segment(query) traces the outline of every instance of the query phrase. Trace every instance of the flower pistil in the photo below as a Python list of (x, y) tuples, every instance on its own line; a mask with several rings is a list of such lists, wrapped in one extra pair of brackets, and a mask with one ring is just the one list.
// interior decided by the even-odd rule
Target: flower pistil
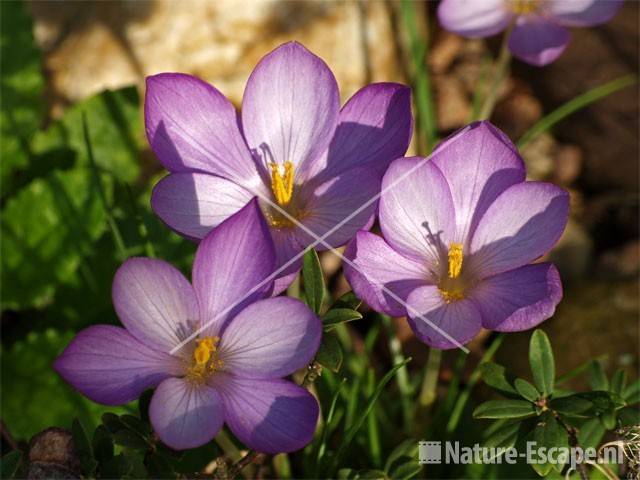
[(286, 161), (284, 164), (270, 163), (269, 166), (271, 170), (271, 186), (277, 203), (281, 206), (286, 206), (291, 200), (293, 192), (294, 182), (294, 167), (292, 162)]
[(513, 12), (517, 15), (525, 15), (534, 13), (538, 10), (539, 4), (539, 0), (514, 0), (511, 2), (511, 8)]
[(218, 345), (220, 338), (216, 336), (212, 337), (206, 337), (196, 340), (197, 345), (193, 353), (193, 365), (188, 369), (187, 378), (197, 383), (201, 383), (211, 374), (222, 367), (224, 363), (222, 359), (218, 358)]
[(460, 243), (451, 242), (448, 253), (448, 272), (449, 278), (455, 279), (459, 276), (462, 268), (463, 258), (463, 245)]

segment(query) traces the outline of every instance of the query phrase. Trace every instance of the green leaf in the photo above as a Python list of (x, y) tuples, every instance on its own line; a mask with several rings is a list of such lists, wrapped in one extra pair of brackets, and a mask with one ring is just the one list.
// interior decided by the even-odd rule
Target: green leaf
[[(545, 411), (539, 418), (533, 433), (533, 438), (536, 443), (536, 448), (544, 447), (547, 451), (553, 447), (560, 448), (566, 448), (568, 445), (567, 433), (557, 421), (551, 411)], [(554, 466), (552, 463), (540, 463), (531, 465), (539, 475), (544, 476), (548, 474)]]
[(589, 417), (597, 415), (601, 415), (606, 412), (611, 412), (624, 406), (624, 401), (616, 395), (610, 392), (600, 391), (594, 391), (592, 392), (585, 392), (550, 400), (549, 405), (550, 407), (563, 415), (581, 417)]
[(324, 333), (322, 339), (320, 346), (315, 358), (315, 360), (323, 366), (335, 372), (339, 371), (343, 361), (343, 352), (339, 341), (335, 335), (326, 333)]
[(317, 253), (314, 249), (308, 249), (303, 258), (303, 264), (302, 273), (306, 300), (308, 305), (315, 313), (319, 314), (321, 309), (324, 295), (324, 280), (320, 262)]
[(529, 351), (529, 360), (536, 388), (540, 392), (545, 396), (550, 396), (553, 392), (555, 373), (555, 364), (552, 349), (547, 335), (541, 329), (536, 329), (531, 337)]
[(618, 420), (621, 427), (628, 427), (640, 425), (640, 409), (633, 407), (624, 407), (617, 412)]
[[(62, 334), (50, 328), (42, 332), (30, 332), (25, 339), (16, 342), (10, 349), (1, 349), (0, 354), (2, 403), (0, 401), (0, 415), (16, 438), (26, 439), (52, 425), (70, 425), (75, 417), (88, 429), (95, 428), (99, 423), (100, 415), (107, 410), (124, 413), (126, 407), (108, 407), (94, 403), (79, 394), (63, 381), (59, 375), (51, 369), (53, 362), (72, 337), (71, 333)], [(57, 399), (46, 403), (46, 408), (43, 408), (43, 399)]]
[(578, 431), (578, 441), (581, 447), (586, 448), (592, 447), (596, 449), (604, 435), (606, 430), (598, 418), (590, 418), (581, 425)]
[(20, 466), (21, 461), (22, 457), (22, 452), (19, 450), (13, 450), (0, 458), (0, 478), (7, 479), (14, 478)]
[(500, 392), (507, 395), (517, 395), (518, 392), (511, 385), (507, 380), (505, 367), (492, 362), (487, 362), (480, 365), (479, 368), (483, 379), (485, 383)]
[(624, 390), (622, 396), (629, 406), (640, 402), (640, 379), (637, 380), (628, 385)]
[(406, 462), (395, 467), (392, 471), (388, 476), (388, 478), (396, 480), (406, 480), (414, 478), (419, 474), (422, 469), (422, 465), (416, 462), (414, 458), (411, 460)]
[(480, 405), (474, 410), (473, 415), (474, 418), (482, 419), (519, 418), (526, 418), (536, 414), (536, 410), (530, 402), (522, 400), (490, 400)]
[(362, 319), (362, 315), (358, 312), (354, 310), (347, 308), (332, 308), (326, 312), (322, 319), (325, 331), (329, 331), (334, 328), (338, 325), (342, 323), (350, 322), (356, 320)]
[(605, 391), (609, 390), (609, 382), (605, 373), (603, 366), (601, 362), (594, 359), (589, 365), (589, 371), (588, 376), (589, 384), (592, 390), (600, 390)]
[(536, 402), (539, 398), (540, 394), (532, 384), (525, 380), (521, 378), (517, 378), (514, 382), (515, 388), (522, 397), (532, 402)]
[(363, 302), (358, 298), (357, 298), (353, 291), (348, 291), (336, 300), (330, 308), (333, 309), (341, 308), (345, 308), (353, 310), (357, 310)]
[(125, 429), (113, 433), (114, 444), (137, 450), (146, 450), (149, 446), (146, 440), (139, 434), (131, 430)]
[(518, 148), (521, 149), (527, 144), (542, 133), (548, 130), (568, 116), (593, 103), (617, 91), (637, 83), (638, 79), (635, 74), (630, 74), (619, 78), (590, 90), (569, 101), (541, 119), (528, 130), (520, 139), (517, 143)]
[(500, 451), (504, 452), (510, 448), (514, 447), (519, 438), (524, 435), (523, 430), (525, 423), (517, 421), (508, 423), (498, 428), (485, 438), (482, 442), (483, 447), (488, 448), (493, 448), (496, 454), (494, 458), (498, 457)]
[(91, 477), (97, 465), (97, 463), (94, 457), (92, 446), (82, 425), (77, 419), (74, 419), (72, 425), (71, 431), (73, 436), (74, 447), (81, 465), (83, 473), (87, 476)]
[(608, 411), (601, 414), (600, 419), (603, 426), (608, 430), (612, 430), (615, 428), (616, 424), (616, 415), (614, 411)]
[(627, 377), (626, 371), (622, 369), (618, 369), (614, 374), (612, 378), (609, 390), (621, 397), (625, 388)]
[(418, 442), (413, 439), (408, 439), (403, 442), (394, 449), (389, 455), (385, 463), (384, 471), (393, 478), (396, 478), (391, 473), (394, 466), (400, 463), (404, 463), (407, 459), (411, 459), (415, 460), (418, 452)]
[(112, 435), (104, 425), (99, 425), (95, 430), (92, 441), (92, 447), (95, 458), (100, 464), (107, 462), (114, 456), (114, 448)]
[(0, 98), (2, 98), (2, 109), (0, 109), (0, 159), (0, 175), (1, 179), (0, 190), (4, 196), (11, 192), (14, 183), (17, 170), (29, 167), (31, 153), (29, 146), (30, 139), (38, 128), (43, 118), (45, 102), (43, 100), (44, 80), (42, 72), (41, 54), (34, 41), (32, 20), (27, 11), (26, 2), (0, 2), (0, 72)]
[(144, 437), (151, 433), (149, 426), (141, 420), (133, 415), (126, 414), (120, 416), (120, 420), (125, 427), (135, 432)]

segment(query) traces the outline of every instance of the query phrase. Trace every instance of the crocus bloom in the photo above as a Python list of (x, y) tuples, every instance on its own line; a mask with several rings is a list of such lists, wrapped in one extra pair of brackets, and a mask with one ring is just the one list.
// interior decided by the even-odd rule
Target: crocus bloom
[[(200, 239), (227, 217), (241, 208), (254, 196), (258, 196), (275, 243), (278, 269), (316, 240), (290, 220), (295, 219), (317, 235), (329, 234), (323, 239), (332, 246), (343, 245), (371, 220), (375, 212), (376, 201), (363, 208), (359, 208), (379, 192), (380, 179), (390, 161), (405, 154), (410, 140), (412, 127), (410, 91), (406, 86), (390, 83), (371, 84), (358, 91), (340, 110), (338, 86), (329, 66), (298, 43), (292, 42), (281, 46), (261, 59), (247, 82), (240, 116), (229, 101), (214, 87), (192, 76), (172, 72), (148, 77), (145, 104), (146, 131), (150, 145), (170, 174), (159, 182), (152, 195), (152, 208), (170, 228), (189, 238)], [(279, 273), (275, 291), (280, 291), (290, 283), (302, 263), (296, 260)], [(290, 218), (273, 205), (287, 212)]]
[[(309, 391), (281, 378), (307, 365), (317, 350), (321, 335), (321, 321), (306, 305), (295, 299), (282, 297), (268, 298), (272, 284), (256, 289), (272, 271), (275, 260), (274, 247), (258, 205), (255, 199), (205, 238), (197, 249), (193, 269), (193, 285), (176, 269), (164, 261), (147, 258), (130, 258), (117, 271), (113, 286), (113, 300), (116, 311), (125, 328), (108, 325), (91, 326), (78, 334), (55, 362), (54, 367), (66, 381), (93, 401), (109, 405), (124, 404), (137, 398), (146, 389), (156, 387), (149, 408), (150, 421), (161, 440), (174, 449), (194, 448), (211, 440), (226, 422), (233, 433), (248, 446), (258, 451), (271, 453), (293, 451), (301, 448), (311, 440), (319, 412), (317, 402)], [(187, 339), (186, 344), (172, 354), (174, 349)]]
[(407, 316), (412, 329), (420, 340), (436, 348), (452, 348), (470, 341), (482, 327), (505, 332), (529, 329), (551, 316), (562, 295), (561, 282), (556, 268), (550, 263), (528, 264), (549, 250), (559, 238), (567, 222), (569, 205), (568, 194), (560, 188), (549, 183), (525, 181), (524, 165), (514, 146), (504, 134), (487, 122), (479, 122), (467, 126), (442, 143), (429, 158), (404, 158), (394, 161), (383, 178), (379, 212), (380, 225), (384, 238), (361, 230), (347, 248), (345, 255), (354, 265), (345, 265), (345, 273), (354, 291), (375, 310), (394, 316)]
[(586, 27), (598, 25), (608, 21), (615, 15), (622, 4), (624, 0), (442, 0), (438, 9), (438, 17), (441, 24), (445, 29), (469, 38), (475, 38), (491, 36), (513, 26), (508, 42), (508, 47), (514, 56), (528, 63), (538, 66), (544, 66), (556, 60), (563, 52), (570, 40), (570, 33), (567, 27)]

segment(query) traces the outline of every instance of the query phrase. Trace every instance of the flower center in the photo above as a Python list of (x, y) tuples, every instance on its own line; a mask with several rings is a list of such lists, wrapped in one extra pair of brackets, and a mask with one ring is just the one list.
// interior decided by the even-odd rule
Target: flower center
[(439, 290), (446, 303), (450, 303), (464, 298), (465, 283), (462, 278), (459, 278), (462, 270), (463, 260), (463, 244), (452, 242), (449, 247), (448, 254), (448, 276), (443, 279), (438, 285)]
[(204, 337), (196, 340), (196, 347), (193, 353), (193, 361), (187, 372), (187, 379), (196, 383), (202, 383), (212, 374), (224, 365), (223, 359), (218, 358), (218, 345), (220, 338), (216, 336), (212, 337)]
[(290, 202), (292, 197), (294, 184), (294, 166), (291, 161), (286, 161), (284, 164), (270, 163), (269, 166), (271, 170), (271, 187), (278, 205), (285, 206)]
[(511, 0), (511, 8), (513, 12), (517, 15), (525, 15), (534, 13), (538, 10), (540, 2), (539, 0)]

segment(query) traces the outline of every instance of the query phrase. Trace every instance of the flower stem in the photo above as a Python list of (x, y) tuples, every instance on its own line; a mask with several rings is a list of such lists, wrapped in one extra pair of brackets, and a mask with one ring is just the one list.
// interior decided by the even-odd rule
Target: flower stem
[(441, 362), (442, 351), (432, 347), (429, 352), (426, 369), (419, 398), (419, 404), (421, 408), (426, 408), (433, 404), (436, 398), (436, 390), (439, 374)]
[(251, 450), (248, 453), (234, 464), (233, 464), (228, 472), (227, 477), (229, 479), (233, 479), (238, 476), (241, 471), (247, 466), (252, 463), (255, 463), (258, 458), (261, 454), (255, 451)]
[(511, 32), (511, 28), (508, 28), (505, 32), (502, 41), (499, 54), (495, 64), (492, 80), (489, 91), (478, 116), (479, 120), (489, 119), (491, 116), (495, 107), (498, 97), (498, 91), (508, 74), (511, 56), (508, 46), (508, 42)]

